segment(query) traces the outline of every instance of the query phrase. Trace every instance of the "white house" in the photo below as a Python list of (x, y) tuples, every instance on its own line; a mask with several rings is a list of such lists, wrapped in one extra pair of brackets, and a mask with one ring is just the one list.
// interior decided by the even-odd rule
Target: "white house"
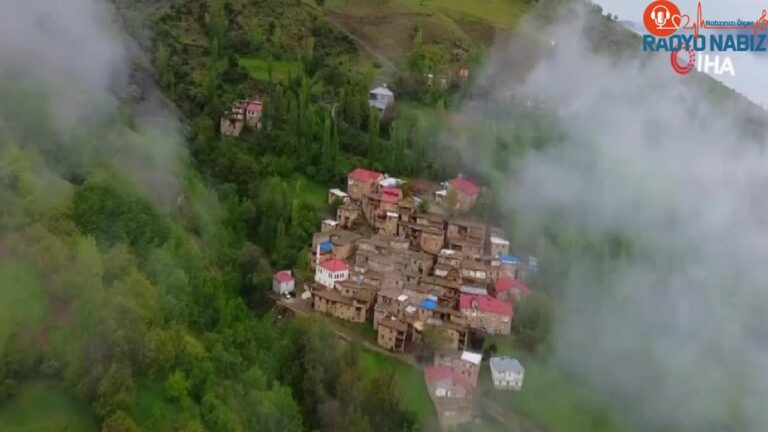
[(383, 85), (370, 90), (369, 95), (369, 106), (374, 108), (380, 111), (384, 111), (388, 106), (394, 103), (394, 93), (387, 88), (386, 84)]
[(522, 386), (524, 377), (524, 368), (517, 359), (505, 356), (503, 357), (492, 357), (490, 360), (490, 366), (492, 374), (492, 379), (496, 389), (507, 389), (520, 390)]
[(336, 283), (349, 279), (349, 265), (344, 261), (334, 258), (322, 262), (316, 267), (315, 282), (328, 288), (333, 289)]
[(281, 295), (288, 293), (294, 292), (295, 288), (295, 280), (292, 275), (290, 270), (283, 270), (277, 272), (273, 277), (273, 290), (276, 294)]

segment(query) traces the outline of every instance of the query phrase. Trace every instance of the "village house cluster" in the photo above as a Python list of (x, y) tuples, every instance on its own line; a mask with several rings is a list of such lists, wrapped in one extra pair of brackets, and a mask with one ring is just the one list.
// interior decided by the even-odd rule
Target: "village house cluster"
[(224, 113), (220, 121), (220, 133), (223, 135), (238, 137), (246, 126), (250, 128), (259, 128), (261, 123), (262, 111), (262, 103), (258, 98), (246, 100), (238, 100), (234, 102), (232, 108)]
[[(472, 396), (476, 385), (481, 356), (467, 351), (471, 334), (510, 334), (515, 302), (529, 291), (525, 281), (529, 273), (536, 272), (536, 260), (531, 257), (523, 261), (510, 253), (510, 244), (501, 230), (477, 221), (461, 218), (446, 218), (443, 214), (455, 212), (420, 212), (422, 198), (405, 195), (404, 181), (370, 170), (358, 168), (348, 174), (346, 191), (336, 188), (328, 190), (328, 202), (338, 204), (336, 218), (323, 221), (319, 232), (314, 234), (308, 264), (314, 272), (314, 280), (305, 285), (305, 293), (315, 311), (356, 323), (370, 322), (377, 333), (378, 345), (393, 352), (406, 352), (427, 343), (439, 353), (434, 365), (425, 369), (425, 378), (442, 423), (448, 425), (464, 422), (471, 416)], [(438, 206), (446, 204), (445, 198), (450, 194), (455, 197), (452, 205), (463, 213), (471, 209), (481, 193), (481, 188), (466, 178), (458, 177), (442, 183), (441, 189), (428, 194)], [(521, 381), (506, 372), (509, 368), (507, 362), (501, 362), (493, 374), (498, 388), (520, 389)], [(275, 278), (275, 292), (284, 293), (283, 280), (288, 280), (285, 274)]]

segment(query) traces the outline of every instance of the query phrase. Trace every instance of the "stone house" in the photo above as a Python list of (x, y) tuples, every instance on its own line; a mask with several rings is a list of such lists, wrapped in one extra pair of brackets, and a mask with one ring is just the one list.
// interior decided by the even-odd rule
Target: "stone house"
[(260, 127), (260, 121), (262, 113), (262, 103), (257, 100), (239, 100), (234, 102), (231, 110), (225, 112), (220, 121), (220, 130), (221, 134), (235, 137), (239, 136), (246, 125), (249, 127)]
[(376, 301), (374, 311), (373, 327), (375, 331), (378, 327), (378, 323), (385, 315), (392, 315), (396, 317), (400, 317), (403, 316), (404, 310), (409, 303), (407, 302), (408, 296), (403, 294), (402, 290), (387, 290), (383, 289), (376, 292)]
[(462, 314), (466, 317), (469, 327), (490, 334), (510, 334), (511, 330), (512, 308), (511, 304), (502, 301), (486, 295), (481, 295), (461, 294), (459, 301), (459, 308)]
[(315, 311), (333, 316), (343, 320), (359, 323), (363, 323), (368, 319), (371, 306), (371, 302), (367, 302), (365, 298), (351, 297), (346, 297), (337, 291), (318, 286), (315, 286), (311, 291), (312, 306)]
[(339, 224), (337, 221), (331, 219), (327, 219), (322, 221), (321, 226), (321, 232), (323, 233), (327, 232), (332, 231), (338, 228)]
[(435, 396), (439, 398), (471, 398), (474, 392), (474, 385), (465, 377), (455, 371), (451, 367), (439, 366), (429, 366), (424, 369), (425, 377), (431, 396)]
[(448, 222), (446, 230), (446, 242), (449, 249), (460, 251), (464, 257), (469, 258), (479, 257), (484, 255), (485, 243), (487, 232), (485, 224), (478, 222), (456, 219)]
[(504, 277), (497, 280), (494, 285), (495, 291), (495, 297), (500, 300), (505, 302), (512, 303), (530, 292), (530, 289), (525, 282), (508, 277)]
[(355, 251), (355, 247), (361, 236), (354, 232), (343, 229), (333, 229), (335, 230), (321, 231), (313, 234), (312, 247), (309, 257), (310, 268), (314, 270), (318, 262), (333, 258), (343, 260), (347, 260), (351, 258)]
[(245, 124), (245, 120), (242, 112), (234, 111), (225, 112), (220, 121), (220, 133), (223, 135), (237, 137), (241, 134)]
[(490, 255), (493, 257), (499, 257), (504, 255), (508, 255), (510, 245), (509, 241), (500, 237), (494, 236), (490, 236), (489, 240), (490, 246)]
[(480, 188), (474, 183), (461, 176), (450, 180), (449, 180), (446, 194), (455, 191), (456, 197), (456, 206), (454, 210), (465, 212), (469, 211), (475, 203), (481, 192)]
[(499, 273), (499, 277), (509, 277), (515, 279), (523, 279), (525, 274), (525, 270), (518, 257), (511, 255), (501, 255), (500, 258), (501, 268)]
[(459, 269), (446, 264), (439, 263), (434, 266), (434, 276), (458, 282), (462, 281), (461, 280), (461, 274)]
[(337, 208), (337, 212), (336, 219), (339, 223), (341, 228), (350, 229), (357, 219), (361, 218), (361, 210), (359, 205), (355, 203), (351, 202), (346, 202)]
[(446, 350), (464, 350), (467, 345), (469, 337), (469, 328), (465, 325), (449, 321), (443, 321), (434, 318), (430, 318), (425, 321), (417, 321), (414, 325), (412, 338), (415, 342), (419, 342), (423, 341), (423, 337), (424, 331), (431, 330), (440, 331), (445, 339), (441, 349)]
[(400, 222), (400, 230), (399, 234), (410, 241), (413, 247), (433, 255), (438, 255), (444, 244), (445, 240), (442, 223), (438, 224), (432, 223), (431, 218), (425, 217), (419, 214), (411, 217), (410, 221)]
[(432, 256), (424, 252), (418, 251), (410, 251), (406, 250), (403, 254), (408, 257), (408, 271), (423, 276), (429, 275), (433, 268), (433, 264), (434, 264)]
[(461, 252), (449, 249), (442, 249), (439, 253), (437, 257), (437, 263), (447, 265), (456, 268), (460, 268), (463, 257)]
[(459, 297), (461, 285), (460, 283), (456, 281), (435, 276), (426, 276), (421, 278), (420, 284), (424, 285), (429, 289), (433, 289), (439, 293), (438, 297), (442, 303), (453, 307), (456, 303)]
[(472, 415), (472, 398), (474, 394), (474, 386), (459, 374), (455, 373), (452, 368), (441, 366), (429, 366), (424, 369), (424, 376), (428, 392), (436, 408), (440, 424), (444, 428), (448, 428), (471, 421)]
[(355, 275), (346, 280), (336, 283), (335, 288), (338, 291), (345, 297), (356, 297), (360, 299), (367, 299), (368, 302), (373, 302), (376, 296), (377, 287), (370, 285), (361, 275)]
[(362, 168), (357, 168), (348, 174), (347, 192), (353, 200), (362, 201), (364, 195), (375, 193), (378, 188), (378, 182), (383, 178), (383, 174)]
[(460, 273), (462, 280), (469, 283), (482, 284), (490, 281), (489, 273), (487, 267), (484, 263), (472, 260), (462, 260)]
[(480, 369), (482, 358), (482, 354), (469, 351), (444, 351), (435, 353), (435, 366), (439, 366), (450, 367), (468, 380), (474, 386), (476, 386)]
[(409, 325), (393, 315), (386, 315), (379, 320), (377, 328), (377, 341), (380, 346), (388, 350), (395, 352), (403, 352), (406, 345)]

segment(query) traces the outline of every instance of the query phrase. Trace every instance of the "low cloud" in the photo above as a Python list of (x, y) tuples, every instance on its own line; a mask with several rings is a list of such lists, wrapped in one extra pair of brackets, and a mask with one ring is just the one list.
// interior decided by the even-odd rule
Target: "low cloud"
[[(509, 124), (510, 101), (531, 101), (552, 111), (564, 138), (561, 145), (527, 152), (522, 160), (498, 161), (490, 150), (497, 144), (446, 137), (445, 143), (462, 152), (476, 171), (500, 182), (502, 206), (518, 214), (518, 238), (535, 242), (543, 237), (543, 222), (558, 218), (564, 229), (598, 238), (620, 235), (631, 241), (630, 256), (607, 263), (585, 254), (561, 253), (540, 240), (538, 253), (549, 257), (545, 265), (556, 266), (566, 275), (555, 289), (557, 313), (553, 338), (555, 361), (599, 390), (605, 399), (613, 401), (643, 430), (718, 431), (768, 431), (768, 417), (763, 406), (768, 397), (768, 314), (768, 206), (764, 203), (768, 181), (768, 163), (764, 144), (743, 123), (747, 111), (723, 107), (689, 77), (679, 77), (670, 70), (667, 57), (624, 56), (620, 59), (597, 54), (585, 40), (583, 18), (543, 30), (538, 23), (528, 23), (518, 38), (498, 44), (480, 82), (476, 97), (462, 109), (464, 117), (492, 119), (498, 124)], [(538, 59), (520, 53), (536, 37), (550, 43), (548, 50), (536, 49)], [(498, 130), (502, 138), (513, 142), (526, 141), (514, 131)], [(522, 73), (513, 73), (527, 63)]]
[[(178, 196), (180, 188), (178, 181), (180, 162), (185, 156), (181, 126), (153, 83), (148, 69), (136, 66), (135, 60), (142, 55), (118, 25), (115, 15), (107, 2), (92, 0), (0, 0), (0, 25), (0, 117), (25, 146), (36, 146), (62, 175), (85, 175), (92, 170), (109, 165), (134, 179), (162, 203), (169, 203)], [(126, 109), (126, 101), (132, 109)]]

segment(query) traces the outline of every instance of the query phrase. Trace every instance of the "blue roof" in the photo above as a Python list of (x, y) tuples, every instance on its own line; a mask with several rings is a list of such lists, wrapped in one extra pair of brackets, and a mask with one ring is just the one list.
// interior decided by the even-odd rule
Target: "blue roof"
[(435, 310), (438, 306), (436, 301), (429, 299), (424, 299), (420, 304), (421, 307), (425, 309), (431, 310)]
[(509, 264), (518, 264), (520, 261), (518, 257), (511, 255), (503, 255), (499, 258), (501, 259), (502, 263)]
[(328, 252), (332, 250), (332, 245), (331, 241), (328, 241), (320, 243), (320, 248), (321, 252)]

